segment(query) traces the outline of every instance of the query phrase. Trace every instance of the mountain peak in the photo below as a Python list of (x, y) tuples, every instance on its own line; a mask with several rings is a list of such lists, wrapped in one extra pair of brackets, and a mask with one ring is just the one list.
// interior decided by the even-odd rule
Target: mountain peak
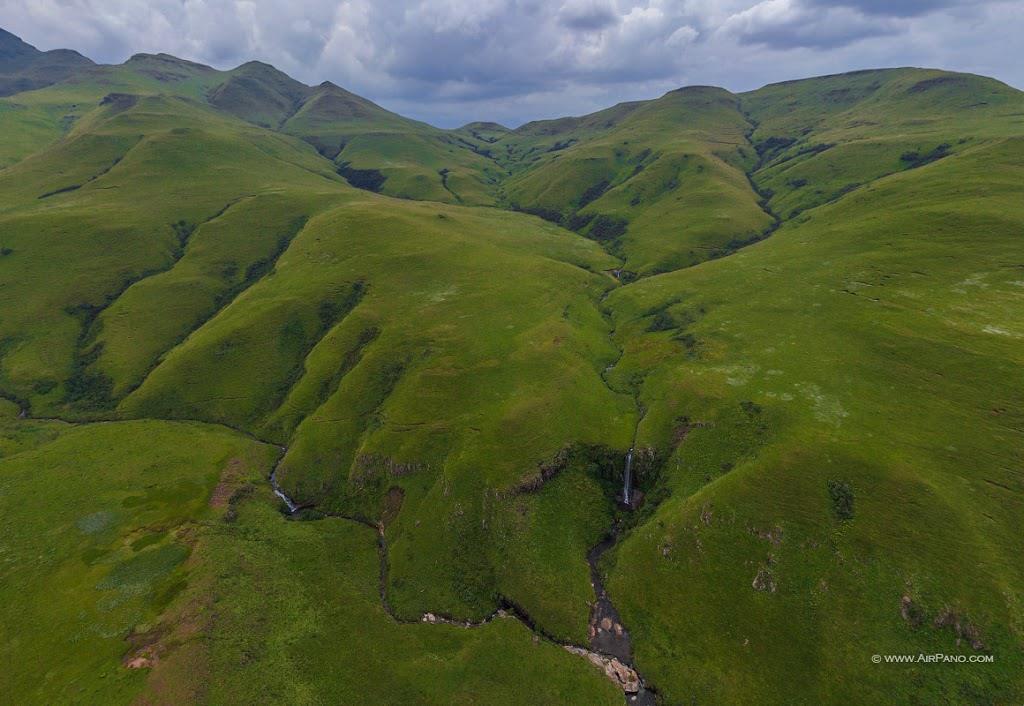
[(511, 129), (498, 123), (489, 121), (474, 121), (464, 125), (458, 129), (465, 130), (483, 130), (507, 132), (511, 132)]
[(239, 65), (231, 71), (234, 73), (259, 74), (268, 74), (276, 76), (288, 76), (271, 64), (262, 61), (252, 60)]
[(42, 53), (35, 47), (25, 42), (19, 37), (1, 28), (0, 29), (0, 61), (33, 57)]
[(24, 91), (36, 89), (64, 80), (81, 68), (92, 65), (91, 61), (77, 52), (67, 49), (59, 49), (43, 52), (8, 31), (0, 29), (0, 97)]
[(227, 72), (227, 79), (208, 94), (208, 100), (213, 105), (247, 121), (266, 127), (278, 126), (293, 114), (312, 89), (269, 64), (257, 61), (249, 61)]
[(172, 65), (184, 68), (206, 72), (213, 72), (217, 70), (207, 65), (181, 58), (165, 53), (136, 53), (129, 58), (124, 65), (143, 64), (159, 64), (167, 66)]

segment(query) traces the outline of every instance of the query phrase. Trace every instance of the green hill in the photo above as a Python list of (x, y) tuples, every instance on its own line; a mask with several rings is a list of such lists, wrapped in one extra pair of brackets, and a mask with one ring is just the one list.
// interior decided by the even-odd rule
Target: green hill
[(513, 205), (562, 223), (598, 241), (623, 258), (626, 270), (644, 275), (686, 267), (722, 255), (763, 235), (774, 221), (762, 208), (747, 175), (756, 163), (747, 138), (750, 127), (735, 96), (718, 88), (692, 87), (674, 91), (657, 100), (641, 104), (627, 104), (581, 119), (523, 126), (518, 133), (514, 152), (523, 152), (529, 166), (508, 180), (507, 194)]
[[(225, 72), (158, 53), (113, 66), (78, 65), (0, 99), (0, 501), (3, 505), (0, 630), (1, 688), (21, 703), (621, 703), (623, 689), (600, 669), (615, 655), (636, 668), (657, 703), (1014, 703), (1024, 695), (1023, 512), (1024, 352), (1024, 93), (988, 78), (923, 69), (877, 70), (776, 84), (745, 94), (695, 86), (583, 116), (506, 127), (481, 121), (446, 131), (400, 116), (328, 82), (311, 88), (258, 61)], [(3, 34), (0, 76), (14, 75), (43, 54)], [(960, 664), (873, 664), (872, 654), (960, 654)], [(630, 639), (597, 635), (603, 587)], [(617, 502), (628, 450), (642, 504), (630, 511)], [(273, 484), (301, 509), (291, 514), (272, 494)]]
[[(645, 377), (640, 398), (648, 403), (639, 438), (669, 452), (664, 504), (620, 547), (609, 589), (626, 598), (623, 617), (645, 636), (638, 639), (638, 662), (650, 673), (662, 671), (664, 693), (720, 701), (770, 700), (837, 701), (848, 695), (871, 702), (1012, 700), (1022, 687), (1014, 676), (1021, 658), (1014, 594), (1022, 579), (1015, 479), (1021, 448), (1021, 388), (1012, 372), (1021, 366), (1018, 214), (1022, 143), (997, 103), (982, 129), (953, 119), (926, 136), (893, 136), (895, 159), (888, 165), (867, 165), (879, 147), (857, 138), (827, 169), (819, 164), (839, 145), (812, 157), (798, 157), (811, 190), (831, 188), (817, 173), (866, 183), (784, 222), (770, 239), (717, 262), (644, 280), (610, 296), (626, 355), (621, 366)], [(897, 671), (873, 665), (864, 653), (941, 653), (959, 650), (997, 654), (1008, 670), (955, 666), (940, 674), (918, 665)], [(936, 112), (930, 97), (907, 91), (936, 73), (893, 74), (892, 92), (906, 102), (887, 119), (912, 123)], [(900, 151), (938, 139), (952, 144), (949, 155), (922, 165), (900, 165)], [(820, 114), (812, 103), (808, 123), (770, 124), (773, 136), (797, 138)], [(645, 654), (643, 644), (690, 644), (693, 648)], [(814, 96), (827, 80), (792, 86)], [(974, 90), (991, 89), (993, 81), (968, 79)], [(793, 681), (793, 663), (805, 665), (799, 685)], [(668, 323), (651, 327), (652, 311)], [(999, 93), (1021, 104), (1004, 86)], [(782, 191), (772, 201), (795, 197)]]
[(229, 77), (209, 92), (208, 99), (211, 105), (245, 120), (267, 128), (279, 128), (299, 109), (310, 93), (310, 89), (269, 65), (259, 62), (249, 62), (231, 71)]

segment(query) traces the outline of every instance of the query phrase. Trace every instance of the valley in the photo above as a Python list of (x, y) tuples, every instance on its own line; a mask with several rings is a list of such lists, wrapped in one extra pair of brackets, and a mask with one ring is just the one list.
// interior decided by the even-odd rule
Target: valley
[[(225, 72), (163, 54), (140, 54), (117, 66), (35, 49), (0, 32), (0, 104), (0, 659), (0, 690), (23, 703), (623, 703), (629, 704), (910, 702), (1010, 703), (1024, 695), (1024, 305), (1024, 93), (994, 79), (929, 69), (878, 69), (779, 83), (741, 94), (699, 85), (584, 115), (507, 127), (482, 121), (449, 131), (403, 117), (329, 82), (309, 87), (258, 61)], [(872, 654), (994, 655), (989, 664), (872, 664)]]

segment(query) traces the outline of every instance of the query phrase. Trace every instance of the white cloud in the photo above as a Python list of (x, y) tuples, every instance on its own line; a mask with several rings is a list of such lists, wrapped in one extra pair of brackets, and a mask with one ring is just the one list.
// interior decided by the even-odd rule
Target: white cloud
[(1018, 84), (1024, 82), (1024, 71), (1014, 51), (1024, 20), (1024, 0), (966, 2), (957, 0), (488, 0), (0, 0), (0, 24), (41, 48), (72, 47), (99, 61), (119, 62), (136, 52), (164, 52), (226, 68), (254, 58), (266, 61), (310, 84), (330, 80), (408, 114), (449, 125), (477, 118), (515, 123), (535, 117), (587, 112), (618, 101), (649, 97), (686, 83), (718, 84), (736, 90), (799, 76), (875, 66), (916, 64), (989, 73)]
[(888, 16), (868, 15), (843, 5), (832, 7), (816, 7), (797, 0), (765, 0), (728, 18), (720, 27), (719, 32), (735, 35), (743, 44), (753, 44), (782, 49), (808, 47), (823, 49), (839, 48), (860, 40), (899, 33), (905, 29), (907, 21)]

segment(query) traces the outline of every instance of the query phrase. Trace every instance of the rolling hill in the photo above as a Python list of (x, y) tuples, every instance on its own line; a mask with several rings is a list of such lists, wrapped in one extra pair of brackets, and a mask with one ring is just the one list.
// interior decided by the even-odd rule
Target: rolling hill
[[(119, 66), (96, 65), (72, 52), (40, 52), (4, 32), (0, 45), (0, 437), (0, 648), (3, 691), (23, 703), (620, 703), (642, 683), (636, 703), (1011, 703), (1024, 697), (1024, 374), (1024, 93), (989, 78), (909, 67), (777, 83), (745, 94), (697, 85), (583, 116), (506, 127), (482, 121), (447, 131), (403, 117), (328, 82), (311, 88), (258, 61), (225, 72), (163, 54), (135, 56)], [(962, 655), (953, 664), (873, 664), (872, 654)], [(642, 503), (628, 508), (618, 501), (627, 456)]]

